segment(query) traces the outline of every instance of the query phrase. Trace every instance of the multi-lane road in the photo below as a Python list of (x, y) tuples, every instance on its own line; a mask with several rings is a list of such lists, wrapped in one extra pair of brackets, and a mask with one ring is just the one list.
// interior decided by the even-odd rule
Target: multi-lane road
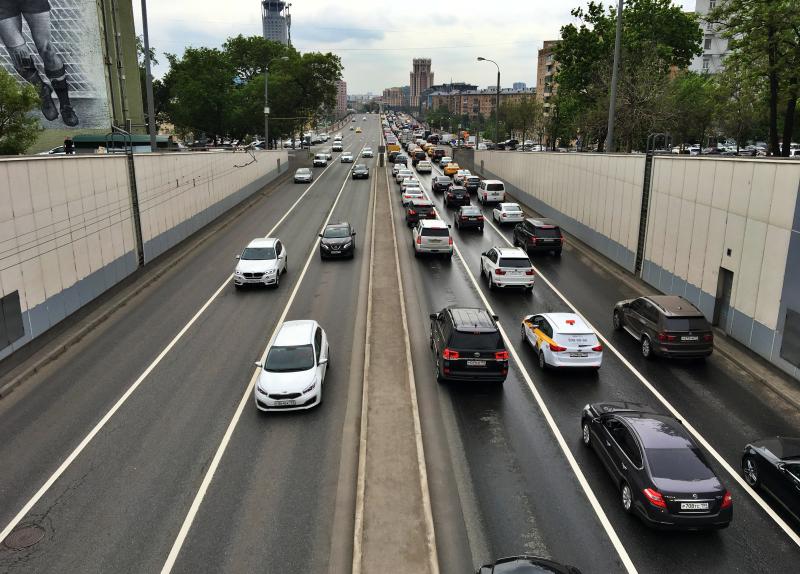
[[(365, 161), (372, 169), (371, 179), (353, 181), (337, 154), (326, 169), (317, 168), (312, 186), (282, 180), (189, 252), (177, 264), (93, 333), (0, 402), (0, 530), (35, 525), (44, 535), (39, 542), (21, 551), (0, 547), (0, 572), (159, 572), (325, 572), (337, 565), (353, 534), (351, 508), (356, 446), (370, 232), (391, 234), (391, 229), (370, 229), (371, 194), (387, 192), (374, 181), (387, 176), (375, 159)], [(494, 245), (510, 245), (510, 230), (487, 224), (483, 234), (452, 229), (457, 252), (453, 259), (414, 258), (395, 183), (388, 182), (396, 228), (440, 569), (461, 574), (499, 555), (530, 553), (550, 556), (590, 572), (790, 572), (800, 563), (796, 523), (784, 532), (779, 511), (776, 521), (734, 477), (743, 445), (760, 436), (799, 434), (800, 414), (719, 354), (703, 363), (644, 362), (634, 341), (611, 330), (611, 310), (615, 301), (638, 294), (639, 287), (569, 240), (561, 258), (535, 257), (539, 274), (533, 295), (489, 291), (478, 276), (479, 254)], [(728, 530), (708, 533), (656, 533), (622, 511), (617, 494), (599, 460), (581, 445), (579, 419), (584, 404), (603, 399), (626, 399), (675, 410), (705, 443), (706, 455), (734, 496), (734, 520)], [(267, 416), (255, 410), (250, 391), (254, 365), (281, 319), (316, 318), (329, 333), (332, 362), (321, 407), (311, 411)], [(428, 344), (428, 314), (453, 303), (492, 307), (513, 349), (511, 373), (503, 387), (437, 384)], [(528, 313), (574, 309), (584, 315), (608, 341), (600, 374), (542, 372), (519, 338), (520, 319)], [(281, 238), (288, 250), (289, 271), (278, 289), (235, 290), (231, 284), (234, 256), (250, 239), (268, 235)], [(318, 231), (328, 221), (349, 220), (359, 233), (355, 259), (321, 262), (315, 250)], [(344, 130), (346, 152), (380, 145), (379, 116), (369, 115), (362, 134)], [(430, 176), (419, 177), (444, 219), (453, 222), (439, 195), (430, 193)]]

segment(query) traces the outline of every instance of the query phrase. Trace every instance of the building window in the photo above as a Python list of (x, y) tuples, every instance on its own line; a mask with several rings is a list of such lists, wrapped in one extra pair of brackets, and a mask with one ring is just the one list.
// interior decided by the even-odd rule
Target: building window
[(709, 31), (713, 31), (713, 24), (712, 22), (708, 22), (706, 25), (706, 29)]
[(710, 0), (709, 5), (709, 9), (711, 10), (715, 9), (716, 5), (716, 0)]
[(712, 38), (708, 37), (706, 39), (705, 37), (704, 48), (706, 50), (710, 50), (712, 42)]
[(702, 68), (704, 71), (708, 71), (710, 67), (710, 58), (706, 58), (708, 57), (704, 58), (703, 57)]

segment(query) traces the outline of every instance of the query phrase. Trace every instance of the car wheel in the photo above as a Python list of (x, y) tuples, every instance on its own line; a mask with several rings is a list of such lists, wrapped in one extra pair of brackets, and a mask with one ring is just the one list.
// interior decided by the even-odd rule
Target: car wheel
[(445, 381), (445, 379), (442, 375), (440, 370), (438, 358), (435, 365), (435, 373), (437, 382), (441, 383)]
[(484, 276), (484, 269), (482, 264), (481, 263), (479, 270), (479, 275), (482, 279)]
[(483, 233), (484, 228), (482, 227), (484, 226), (480, 226), (478, 229), (480, 233)]
[(529, 287), (525, 287), (524, 290), (526, 295), (531, 295), (533, 292), (533, 286), (527, 286)]
[(490, 291), (494, 291), (495, 287), (491, 274), (488, 274), (487, 272), (488, 284), (488, 288)]
[(646, 359), (651, 359), (653, 355), (652, 344), (648, 336), (644, 336), (641, 341), (641, 350), (642, 356)]
[(241, 285), (234, 283), (234, 286), (236, 290), (241, 290), (243, 286), (244, 285)]
[(288, 272), (288, 257), (287, 257), (284, 262), (284, 265), (283, 274), (287, 274)]
[(632, 492), (630, 487), (627, 483), (623, 482), (620, 492), (621, 500), (623, 508), (627, 513), (631, 513), (633, 509), (633, 497)]
[(415, 258), (419, 258), (420, 257), (420, 253), (415, 249), (417, 248), (414, 248), (414, 254)]
[(621, 315), (619, 311), (615, 311), (613, 314), (613, 324), (614, 330), (619, 331), (623, 329), (623, 320)]
[(582, 425), (582, 443), (588, 448), (591, 444), (591, 437), (589, 423), (588, 421), (584, 421)]
[(526, 329), (524, 324), (522, 324), (521, 327), (521, 338), (523, 342), (523, 343), (527, 341)]
[(755, 459), (751, 456), (748, 455), (743, 458), (742, 467), (743, 476), (748, 485), (755, 489), (757, 489), (760, 485), (760, 478)]
[(555, 257), (560, 258), (562, 254), (561, 250), (556, 250), (558, 251), (554, 251), (554, 253), (553, 253)]
[(538, 357), (539, 367), (543, 370), (547, 370), (548, 366), (544, 354), (544, 352), (540, 350), (539, 353)]
[(280, 281), (281, 273), (277, 273), (276, 276), (274, 286), (274, 287), (276, 290), (279, 286)]

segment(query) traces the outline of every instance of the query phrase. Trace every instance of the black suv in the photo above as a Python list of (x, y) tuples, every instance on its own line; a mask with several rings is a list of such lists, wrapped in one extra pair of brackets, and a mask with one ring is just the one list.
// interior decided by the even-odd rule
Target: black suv
[(624, 330), (640, 342), (642, 355), (648, 359), (656, 355), (671, 357), (704, 358), (713, 353), (713, 333), (710, 325), (703, 314), (687, 300), (680, 296), (661, 295), (643, 297), (621, 301), (616, 304), (613, 315), (613, 325), (616, 330)]
[(498, 382), (503, 383), (507, 377), (509, 356), (496, 322), (497, 317), (489, 314), (485, 309), (473, 308), (463, 308), (452, 306), (430, 315), (431, 321), (430, 345), (435, 357), (437, 381), (441, 382), (448, 380)]
[(542, 218), (527, 218), (525, 221), (517, 225), (513, 231), (513, 245), (525, 249), (528, 253), (535, 252), (551, 252), (557, 256), (561, 255), (564, 239), (560, 229), (558, 225), (550, 219)]
[(329, 224), (324, 228), (323, 233), (319, 234), (320, 240), (320, 258), (324, 259), (336, 257), (353, 257), (355, 248), (355, 237), (356, 233), (348, 222), (340, 222), (342, 223)]
[(453, 184), (451, 178), (448, 176), (435, 176), (432, 180), (432, 190), (435, 192), (444, 192), (448, 190)]
[(468, 192), (465, 187), (459, 186), (452, 186), (444, 193), (444, 202), (446, 207), (451, 208), (458, 207), (466, 205), (470, 205), (470, 197)]
[(412, 166), (416, 167), (419, 161), (426, 160), (427, 156), (425, 152), (421, 150), (418, 150), (412, 153)]
[(403, 154), (397, 154), (393, 160), (394, 165), (395, 164), (402, 164), (407, 167), (408, 167), (408, 156)]

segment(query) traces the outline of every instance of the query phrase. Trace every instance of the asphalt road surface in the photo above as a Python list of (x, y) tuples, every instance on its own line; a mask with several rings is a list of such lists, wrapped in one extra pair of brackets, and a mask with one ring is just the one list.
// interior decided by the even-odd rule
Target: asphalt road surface
[[(338, 565), (352, 537), (352, 484), (362, 349), (372, 179), (352, 181), (337, 155), (326, 169), (316, 168), (313, 186), (283, 181), (203, 242), (88, 337), (0, 401), (0, 528), (35, 526), (44, 538), (26, 549), (0, 548), (0, 572), (159, 572), (243, 572), (322, 573)], [(741, 450), (748, 441), (765, 436), (798, 434), (800, 414), (719, 354), (702, 363), (646, 362), (632, 339), (611, 329), (611, 311), (616, 301), (639, 293), (584, 250), (568, 242), (561, 259), (537, 255), (533, 261), (540, 273), (533, 294), (489, 291), (478, 275), (480, 253), (494, 245), (507, 246), (512, 231), (487, 224), (483, 233), (452, 229), (458, 253), (450, 260), (414, 257), (395, 182), (390, 182), (441, 573), (467, 573), (480, 563), (507, 554), (536, 553), (578, 566), (583, 572), (792, 572), (800, 562), (800, 549), (721, 464), (738, 471)], [(633, 400), (667, 411), (648, 386), (658, 391), (720, 456), (707, 455), (734, 498), (734, 520), (726, 531), (703, 533), (654, 532), (623, 512), (615, 489), (596, 455), (581, 446), (579, 419), (583, 405), (599, 399)], [(247, 390), (257, 361), (280, 319), (316, 318), (328, 332), (332, 359), (320, 408), (298, 413), (258, 413)], [(504, 385), (437, 384), (428, 344), (429, 314), (453, 303), (493, 307), (518, 356)], [(535, 312), (570, 311), (570, 304), (579, 310), (619, 352), (606, 348), (600, 373), (543, 372), (518, 335), (522, 316)], [(278, 288), (235, 290), (230, 280), (236, 254), (251, 239), (271, 232), (287, 246), (289, 271)], [(318, 232), (326, 220), (351, 222), (359, 234), (354, 260), (321, 262), (314, 249)], [(343, 130), (345, 151), (379, 146), (378, 115), (356, 118), (364, 134)], [(431, 194), (444, 219), (453, 223), (438, 194)], [(386, 176), (371, 158), (372, 178)], [(420, 177), (428, 192), (430, 176)]]

